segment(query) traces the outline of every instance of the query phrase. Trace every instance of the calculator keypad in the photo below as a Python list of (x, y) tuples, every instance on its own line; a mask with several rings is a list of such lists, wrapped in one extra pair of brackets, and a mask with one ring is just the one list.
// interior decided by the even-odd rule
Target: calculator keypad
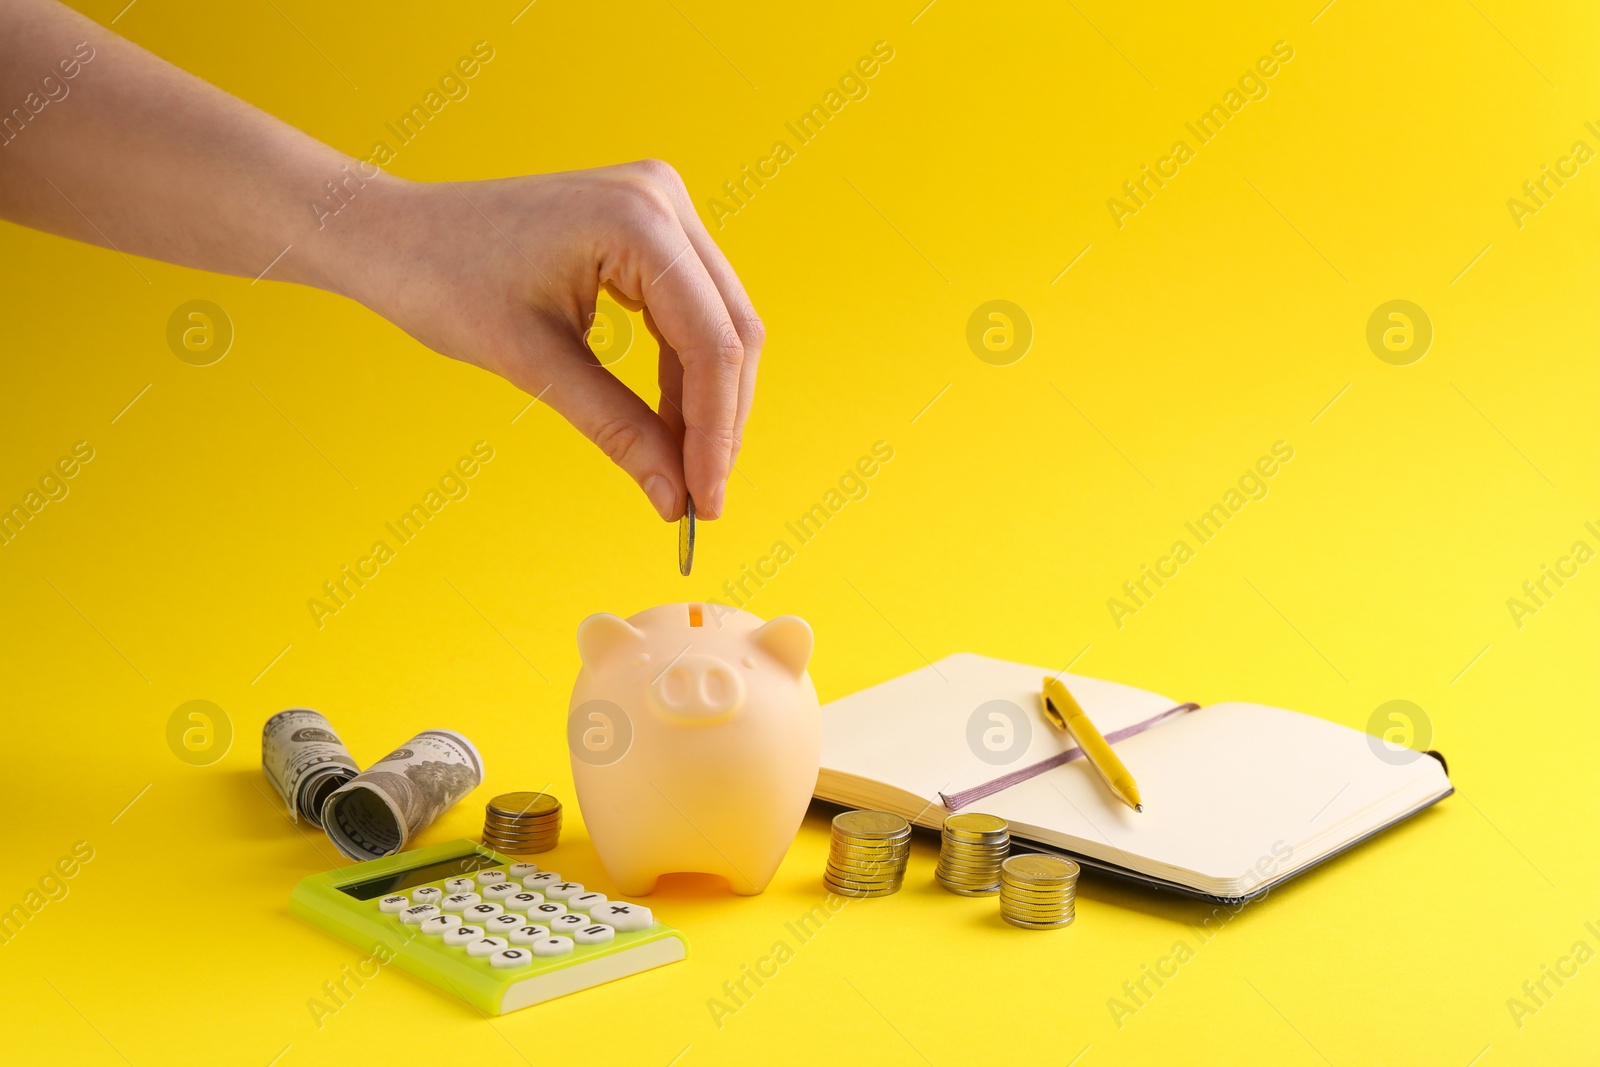
[(445, 945), (455, 947), (463, 946), (486, 936), (486, 930), (480, 926), (463, 924), (446, 931), (442, 938)]
[(566, 903), (570, 910), (577, 911), (589, 912), (595, 907), (606, 903), (608, 899), (606, 895), (596, 892), (585, 892), (567, 898)]
[(591, 924), (575, 931), (572, 935), (577, 944), (581, 945), (602, 943), (612, 940), (616, 934), (614, 928), (603, 924)]
[(574, 943), (572, 939), (560, 936), (553, 936), (534, 942), (531, 946), (534, 955), (542, 957), (551, 957), (563, 955), (573, 951)]
[(538, 958), (576, 957), (581, 960), (590, 946), (606, 945), (622, 934), (649, 929), (655, 923), (650, 908), (622, 901), (614, 901), (575, 882), (566, 882), (558, 872), (542, 871), (529, 862), (490, 869), (384, 897), (369, 905), (398, 922), (419, 928), (418, 944), (438, 946), (432, 951), (452, 951), (505, 971), (529, 966)]
[(466, 951), (469, 956), (484, 958), (492, 955), (499, 950), (509, 947), (509, 942), (504, 938), (496, 936), (486, 936), (466, 943)]
[(514, 930), (526, 924), (526, 917), (510, 913), (503, 913), (487, 920), (481, 924), (492, 933), (501, 934)]
[(533, 955), (527, 948), (507, 948), (494, 952), (489, 958), (492, 967), (509, 969), (526, 966), (532, 962)]
[(527, 924), (511, 930), (507, 936), (512, 945), (528, 945), (534, 942), (551, 936), (551, 931), (547, 926), (536, 924)]

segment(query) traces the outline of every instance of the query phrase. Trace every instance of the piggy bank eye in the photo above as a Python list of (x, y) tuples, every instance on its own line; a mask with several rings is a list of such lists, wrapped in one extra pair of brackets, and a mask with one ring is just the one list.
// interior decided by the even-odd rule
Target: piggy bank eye
[(746, 655), (741, 661), (743, 666), (748, 669), (754, 669), (756, 665), (754, 657)]

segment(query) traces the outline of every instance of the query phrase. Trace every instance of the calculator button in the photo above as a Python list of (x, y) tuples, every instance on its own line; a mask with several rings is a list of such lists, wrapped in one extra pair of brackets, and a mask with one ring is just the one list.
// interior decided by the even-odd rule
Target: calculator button
[(552, 931), (556, 933), (569, 935), (574, 930), (591, 924), (589, 916), (571, 912), (557, 916), (550, 920)]
[(595, 907), (606, 903), (608, 898), (603, 894), (595, 892), (585, 892), (566, 899), (566, 904), (570, 910), (589, 912)]
[(496, 968), (516, 968), (526, 966), (532, 963), (533, 955), (530, 951), (524, 948), (506, 948), (495, 952), (489, 957), (491, 965)]
[(410, 907), (399, 913), (402, 922), (411, 925), (418, 925), (427, 919), (441, 914), (439, 907), (431, 904), (423, 904)]
[(454, 894), (470, 892), (476, 888), (476, 884), (471, 878), (460, 877), (447, 880), (444, 884), (444, 892)]
[(451, 895), (443, 899), (441, 906), (446, 912), (461, 912), (470, 906), (481, 902), (481, 897), (476, 893), (466, 892)]
[(478, 871), (476, 876), (477, 882), (481, 885), (488, 885), (505, 881), (507, 876), (505, 869), (492, 868)]
[(575, 931), (572, 936), (577, 943), (582, 945), (602, 943), (613, 939), (615, 932), (613, 927), (603, 924), (591, 924)]
[(424, 886), (413, 890), (412, 895), (413, 904), (437, 904), (441, 901), (445, 894), (438, 888), (430, 886)]
[(552, 936), (532, 943), (531, 947), (535, 956), (546, 957), (563, 955), (572, 951), (575, 944), (571, 938), (559, 936)]
[(537, 924), (528, 924), (511, 930), (507, 936), (513, 945), (527, 945), (552, 935), (548, 927)]
[(483, 896), (490, 900), (502, 900), (521, 891), (522, 887), (518, 883), (508, 882), (500, 882), (485, 886), (482, 890)]
[(559, 882), (550, 884), (543, 890), (549, 900), (566, 900), (584, 892), (584, 886), (578, 883), (570, 882)]
[(544, 894), (525, 890), (502, 899), (502, 905), (509, 911), (524, 913), (536, 905), (545, 902)]
[(452, 946), (460, 946), (485, 937), (487, 931), (481, 926), (463, 924), (446, 931), (443, 936), (444, 944)]
[(619, 932), (629, 932), (646, 929), (652, 925), (654, 920), (650, 909), (636, 904), (618, 901), (611, 901), (592, 910), (590, 914), (596, 920), (612, 926)]
[(466, 947), (468, 955), (481, 958), (490, 956), (500, 950), (507, 948), (509, 943), (505, 938), (494, 936), (486, 936), (467, 943)]
[(381, 898), (379, 902), (380, 911), (386, 913), (397, 913), (412, 905), (406, 894), (396, 894)]
[(525, 876), (522, 881), (525, 887), (536, 890), (542, 890), (549, 884), (562, 882), (559, 872), (543, 871)]
[(549, 920), (566, 913), (567, 909), (565, 905), (558, 902), (548, 901), (529, 908), (527, 912), (530, 919)]
[(536, 864), (525, 862), (511, 864), (507, 869), (508, 877), (513, 880), (520, 880), (531, 874), (537, 873), (541, 870)]
[(475, 922), (480, 922), (504, 913), (504, 908), (500, 903), (486, 901), (470, 905), (463, 912), (464, 917)]
[(429, 935), (441, 935), (461, 925), (462, 921), (458, 915), (450, 914), (438, 914), (424, 920), (420, 925), (422, 932)]
[(482, 923), (491, 933), (504, 934), (525, 925), (527, 921), (524, 916), (508, 913), (503, 913), (487, 920)]

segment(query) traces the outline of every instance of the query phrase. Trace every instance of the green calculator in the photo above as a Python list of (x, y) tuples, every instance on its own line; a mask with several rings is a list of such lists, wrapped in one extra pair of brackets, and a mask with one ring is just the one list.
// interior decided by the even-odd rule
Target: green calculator
[(688, 945), (682, 933), (655, 920), (648, 907), (612, 899), (528, 862), (519, 862), (465, 839), (364, 862), (304, 879), (291, 891), (290, 908), (294, 913), (460, 997), (487, 1014), (502, 1014), (686, 958)]

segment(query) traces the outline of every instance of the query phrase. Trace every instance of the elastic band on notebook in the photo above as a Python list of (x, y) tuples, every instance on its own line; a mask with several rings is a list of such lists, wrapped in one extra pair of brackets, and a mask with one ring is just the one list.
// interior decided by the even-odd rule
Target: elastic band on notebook
[[(948, 811), (956, 812), (976, 801), (1001, 791), (1056, 767), (1061, 766), (1083, 757), (1083, 751), (1076, 746), (1047, 759), (1012, 772), (988, 782), (954, 793), (938, 793)], [(1175, 716), (1200, 709), (1200, 705), (1186, 702), (1143, 721), (1106, 734), (1105, 741), (1114, 744), (1143, 732)]]

